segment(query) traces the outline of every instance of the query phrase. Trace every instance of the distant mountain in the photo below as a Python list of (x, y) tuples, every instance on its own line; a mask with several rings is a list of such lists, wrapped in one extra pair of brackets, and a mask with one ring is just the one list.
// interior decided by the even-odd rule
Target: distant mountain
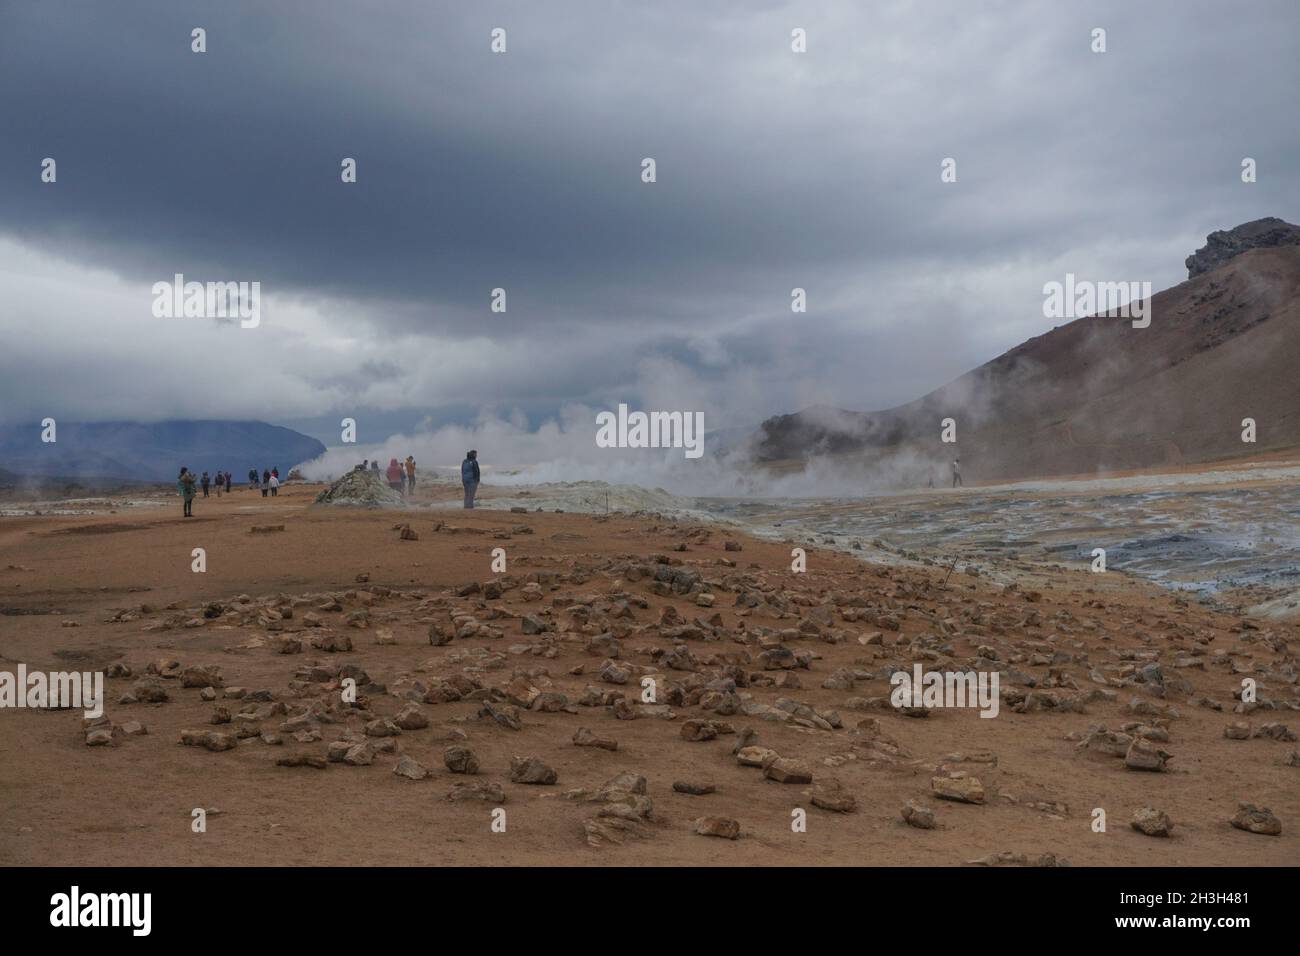
[(236, 481), (245, 481), (248, 469), (277, 467), (283, 477), (295, 466), (325, 453), (325, 446), (317, 440), (290, 429), (259, 421), (213, 421), (121, 422), (89, 423), (57, 422), (55, 443), (43, 443), (40, 424), (0, 426), (0, 468), (17, 475), (90, 479), (126, 479), (168, 481), (175, 478), (182, 464), (198, 472), (228, 470)]
[[(965, 480), (997, 480), (1196, 463), (1300, 446), (1300, 229), (1279, 219), (1265, 219), (1209, 235), (1206, 246), (1188, 258), (1189, 280), (1152, 296), (1151, 326), (1135, 329), (1129, 319), (1107, 315), (1078, 319), (1026, 342), (917, 400), (889, 410), (867, 413), (820, 406), (769, 419), (760, 428), (757, 457), (772, 462), (823, 456), (852, 456), (854, 468), (879, 467), (893, 484), (913, 486), (948, 481), (948, 462), (960, 455)], [(957, 444), (941, 443), (941, 421), (948, 417), (957, 421)], [(1249, 417), (1256, 422), (1257, 443), (1242, 442), (1242, 421)]]

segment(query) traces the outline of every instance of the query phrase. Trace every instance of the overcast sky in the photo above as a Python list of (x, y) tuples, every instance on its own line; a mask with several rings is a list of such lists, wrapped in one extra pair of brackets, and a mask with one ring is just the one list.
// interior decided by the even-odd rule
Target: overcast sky
[[(871, 410), (909, 401), (1053, 325), (1042, 313), (1042, 284), (1070, 272), (1085, 278), (1176, 284), (1206, 232), (1270, 214), (1300, 220), (1299, 8), (1294, 1), (1093, 3), (991, 2), (517, 2), (8, 2), (0, 0), (0, 419), (254, 418), (301, 427), (334, 446), (341, 416), (359, 420), (364, 438), (499, 418), (521, 432), (623, 401), (645, 409), (704, 410), (707, 428), (748, 425), (816, 403)], [(153, 316), (151, 285), (179, 273), (198, 281), (260, 281), (262, 325)], [(340, 182), (342, 158), (357, 159), (358, 183)], [(1241, 183), (1240, 161), (1257, 159), (1258, 183)], [(807, 289), (808, 313), (791, 314), (794, 286)], [(506, 289), (508, 312), (489, 311), (492, 288)], [(944, 157), (957, 159), (957, 183), (939, 181)], [(43, 158), (57, 160), (57, 183), (40, 182)], [(207, 30), (207, 53), (191, 52), (192, 28)], [(1106, 29), (1107, 53), (1091, 53), (1093, 27)], [(791, 52), (792, 29), (807, 30), (807, 53)], [(494, 27), (506, 29), (507, 53), (490, 51)], [(657, 183), (640, 181), (644, 157), (656, 159)]]

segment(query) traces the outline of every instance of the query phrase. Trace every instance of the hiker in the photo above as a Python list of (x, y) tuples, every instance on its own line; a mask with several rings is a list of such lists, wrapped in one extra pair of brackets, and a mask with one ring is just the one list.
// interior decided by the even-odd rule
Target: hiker
[(952, 463), (952, 487), (962, 486), (962, 482), (960, 470), (960, 459), (958, 456)]
[(204, 497), (209, 497), (210, 479), (209, 473), (206, 471), (202, 473), (200, 482), (202, 491)]
[(271, 475), (269, 471), (263, 468), (261, 492), (264, 498), (268, 496), (269, 486)]
[(370, 467), (373, 473), (378, 476), (380, 469), (379, 463), (377, 459), (370, 462)]
[(407, 480), (408, 491), (413, 494), (415, 485), (415, 475), (416, 469), (415, 462), (412, 456), (408, 455), (405, 464), (405, 469)]
[(182, 466), (178, 478), (178, 491), (183, 498), (184, 508), (184, 517), (192, 517), (192, 502), (196, 493), (196, 484), (195, 477), (186, 467)]
[(464, 508), (473, 510), (475, 496), (480, 480), (480, 470), (476, 450), (470, 450), (461, 466), (462, 481), (464, 488)]
[(274, 470), (273, 470), (270, 476), (269, 481), (270, 495), (275, 498), (277, 495), (280, 482), (278, 477)]
[(250, 489), (256, 490), (259, 486), (259, 482), (257, 470), (254, 468), (248, 472)]
[(228, 470), (225, 474), (225, 484), (226, 492), (228, 495), (231, 491), (232, 485), (232, 474)]
[(214, 474), (215, 481), (216, 497), (220, 498), (222, 494), (224, 485), (224, 475), (222, 471), (218, 470)]
[(401, 494), (404, 488), (403, 478), (403, 472), (396, 458), (392, 458), (386, 471), (386, 475), (389, 487)]

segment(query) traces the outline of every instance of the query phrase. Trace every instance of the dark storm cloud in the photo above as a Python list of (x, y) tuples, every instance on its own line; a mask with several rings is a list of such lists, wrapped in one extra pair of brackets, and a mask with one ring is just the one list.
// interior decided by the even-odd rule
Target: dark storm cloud
[[(752, 419), (813, 398), (858, 407), (905, 401), (1045, 327), (1038, 311), (1044, 264), (1115, 265), (1164, 285), (1182, 278), (1180, 243), (1264, 214), (1296, 218), (1296, 14), (1293, 2), (1056, 4), (452, 3), (281, 2), (4, 4), (0, 16), (0, 231), (46, 254), (148, 283), (180, 272), (197, 279), (245, 278), (384, 335), (525, 336), (531, 366), (504, 367), (492, 390), (456, 396), (464, 402), (585, 400), (618, 389), (645, 355), (663, 355), (720, 381), (738, 372), (763, 376), (770, 396)], [(325, 393), (332, 374), (349, 398), (374, 375), (402, 379), (404, 356), (368, 356), (358, 371), (302, 369)], [(1243, 187), (1235, 171), (1243, 155), (1260, 160), (1260, 183)], [(36, 174), (45, 155), (59, 160), (58, 189), (42, 186)], [(810, 315), (790, 316), (791, 287), (809, 289)], [(487, 313), (488, 291), (507, 288), (509, 313)], [(958, 184), (939, 184), (939, 160), (957, 158)], [(339, 161), (356, 157), (360, 182), (340, 184)], [(490, 53), (489, 30), (507, 28), (509, 53)], [(791, 28), (808, 29), (809, 53), (790, 53)], [(1108, 29), (1108, 53), (1088, 51), (1093, 26)], [(192, 27), (207, 29), (208, 53), (190, 52)], [(658, 183), (639, 182), (644, 156), (657, 159)], [(1110, 243), (1126, 249), (1122, 264), (1105, 259)], [(1004, 329), (990, 302), (1018, 318)], [(1020, 272), (999, 287), (998, 270)]]

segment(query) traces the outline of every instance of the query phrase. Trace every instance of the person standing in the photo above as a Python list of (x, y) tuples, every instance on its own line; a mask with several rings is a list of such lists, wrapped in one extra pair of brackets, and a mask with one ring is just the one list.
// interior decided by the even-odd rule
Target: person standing
[(280, 484), (278, 476), (273, 472), (271, 473), (268, 484), (270, 491), (270, 495), (275, 498), (278, 494), (278, 488)]
[(461, 467), (462, 481), (464, 489), (464, 509), (474, 509), (474, 501), (481, 476), (476, 450), (470, 450)]
[(209, 497), (210, 479), (209, 473), (206, 471), (202, 473), (200, 485), (201, 483), (202, 492), (204, 497)]
[(250, 489), (255, 490), (259, 487), (259, 482), (257, 470), (254, 468), (248, 472)]
[(196, 493), (196, 482), (194, 474), (187, 469), (187, 467), (182, 466), (178, 479), (178, 490), (183, 499), (184, 509), (183, 516), (192, 517), (192, 503)]
[(404, 487), (402, 478), (403, 472), (396, 458), (392, 458), (389, 465), (386, 470), (386, 476), (389, 486), (400, 494), (403, 492)]
[(407, 480), (408, 492), (413, 494), (415, 485), (415, 478), (416, 468), (413, 456), (408, 456), (404, 464)]
[(228, 470), (225, 474), (225, 479), (226, 493), (230, 495), (232, 484), (232, 475)]
[(264, 498), (268, 496), (269, 486), (271, 475), (269, 471), (264, 468), (262, 475), (261, 493)]
[(958, 456), (952, 463), (952, 487), (963, 486), (960, 469), (960, 459)]
[(219, 470), (214, 473), (215, 481), (216, 497), (220, 498), (222, 494), (224, 485), (224, 475), (222, 471)]

